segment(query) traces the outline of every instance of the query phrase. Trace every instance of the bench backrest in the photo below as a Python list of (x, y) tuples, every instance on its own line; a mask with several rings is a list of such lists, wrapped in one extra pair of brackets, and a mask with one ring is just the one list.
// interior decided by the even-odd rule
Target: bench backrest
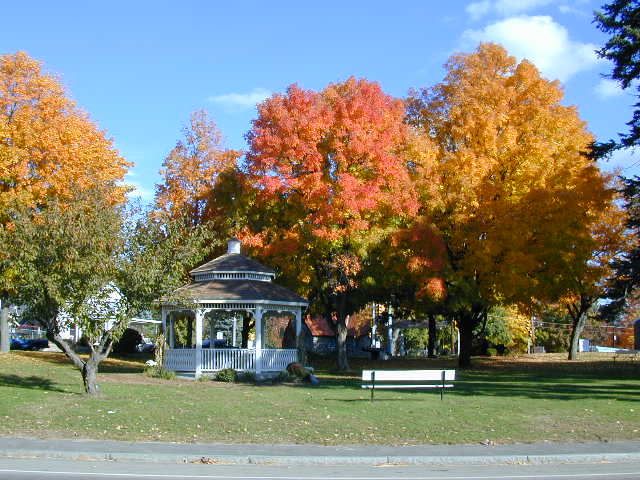
[(394, 381), (398, 380), (415, 381), (442, 381), (442, 372), (445, 372), (445, 381), (451, 381), (455, 380), (455, 370), (363, 370), (362, 375), (362, 381), (372, 381), (372, 372), (375, 372), (375, 381)]

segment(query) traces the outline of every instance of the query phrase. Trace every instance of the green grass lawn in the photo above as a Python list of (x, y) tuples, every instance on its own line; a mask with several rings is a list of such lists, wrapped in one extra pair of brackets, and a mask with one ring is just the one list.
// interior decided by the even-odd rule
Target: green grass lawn
[(102, 396), (88, 399), (82, 392), (81, 378), (61, 354), (34, 352), (14, 352), (0, 357), (0, 435), (189, 442), (232, 442), (342, 444), (450, 444), (487, 442), (502, 443), (548, 441), (640, 440), (640, 360), (615, 361), (603, 355), (591, 354), (576, 362), (566, 362), (556, 355), (523, 356), (518, 358), (476, 358), (473, 370), (460, 372), (454, 389), (447, 390), (442, 401), (437, 390), (407, 391), (376, 391), (376, 402), (369, 402), (369, 392), (359, 388), (361, 368), (455, 368), (455, 360), (409, 360), (378, 362), (352, 361), (353, 373), (346, 375), (332, 372), (328, 365), (316, 364), (322, 385), (316, 388), (298, 384), (252, 385), (153, 379), (144, 376), (142, 361), (108, 360), (102, 364), (99, 377)]

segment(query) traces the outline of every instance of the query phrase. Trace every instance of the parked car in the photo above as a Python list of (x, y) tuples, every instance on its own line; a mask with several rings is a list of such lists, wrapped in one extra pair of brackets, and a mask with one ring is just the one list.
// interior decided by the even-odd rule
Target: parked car
[(25, 339), (13, 338), (11, 342), (10, 348), (16, 350), (39, 350), (50, 347), (47, 338), (29, 339)]
[(208, 339), (207, 339), (202, 342), (202, 348), (238, 348), (227, 344), (227, 340), (223, 339), (214, 339), (213, 343), (214, 342), (212, 347), (210, 347), (211, 343), (212, 342)]
[(143, 337), (143, 342), (138, 344), (135, 349), (139, 352), (153, 353), (155, 350), (155, 344), (147, 339)]

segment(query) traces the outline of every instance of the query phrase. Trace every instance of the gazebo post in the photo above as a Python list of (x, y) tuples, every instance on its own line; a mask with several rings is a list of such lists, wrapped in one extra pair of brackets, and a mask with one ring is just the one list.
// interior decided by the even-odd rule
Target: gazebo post
[(294, 314), (295, 312), (295, 328), (296, 336), (297, 360), (299, 362), (306, 364), (307, 360), (304, 348), (302, 336), (302, 308), (296, 308)]
[(203, 322), (204, 312), (200, 309), (196, 309), (195, 312), (196, 334), (196, 346), (195, 369), (195, 377), (198, 378), (201, 376), (202, 364), (202, 344)]
[(296, 340), (296, 344), (298, 344), (301, 333), (302, 316), (302, 312), (300, 308), (299, 308), (295, 310), (295, 326)]
[(262, 341), (263, 343), (262, 334), (262, 320), (263, 312), (261, 307), (257, 306), (254, 311), (255, 323), (256, 340), (255, 351), (255, 363), (256, 375), (260, 375), (262, 371)]
[[(175, 347), (174, 323), (175, 319), (172, 315), (169, 319), (169, 330), (168, 335), (169, 345), (170, 349), (174, 349)], [(167, 313), (170, 314), (174, 312), (170, 311)]]

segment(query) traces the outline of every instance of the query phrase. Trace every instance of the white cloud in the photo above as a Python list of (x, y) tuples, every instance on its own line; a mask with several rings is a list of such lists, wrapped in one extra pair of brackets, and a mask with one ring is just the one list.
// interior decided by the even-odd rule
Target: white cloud
[(608, 79), (602, 79), (599, 83), (594, 89), (594, 90), (601, 98), (606, 99), (614, 97), (623, 95), (624, 92), (620, 85), (617, 81)]
[(548, 16), (518, 16), (509, 18), (488, 25), (482, 30), (466, 30), (463, 34), (463, 42), (468, 43), (477, 43), (481, 41), (489, 41), (501, 44), (513, 55), (520, 59), (525, 58), (534, 63), (544, 76), (551, 79), (558, 79), (565, 83), (573, 74), (590, 69), (600, 61), (594, 51), (597, 47), (592, 44), (577, 42), (570, 39), (566, 28), (555, 22)]
[(231, 107), (236, 107), (247, 108), (252, 107), (269, 97), (273, 93), (263, 88), (256, 88), (248, 93), (232, 93), (210, 97), (209, 101), (225, 105)]
[(538, 7), (544, 6), (553, 2), (555, 0), (496, 0), (492, 1), (488, 0), (473, 2), (466, 6), (466, 10), (473, 20), (477, 20), (483, 16), (492, 12), (501, 16), (510, 16), (522, 13)]

